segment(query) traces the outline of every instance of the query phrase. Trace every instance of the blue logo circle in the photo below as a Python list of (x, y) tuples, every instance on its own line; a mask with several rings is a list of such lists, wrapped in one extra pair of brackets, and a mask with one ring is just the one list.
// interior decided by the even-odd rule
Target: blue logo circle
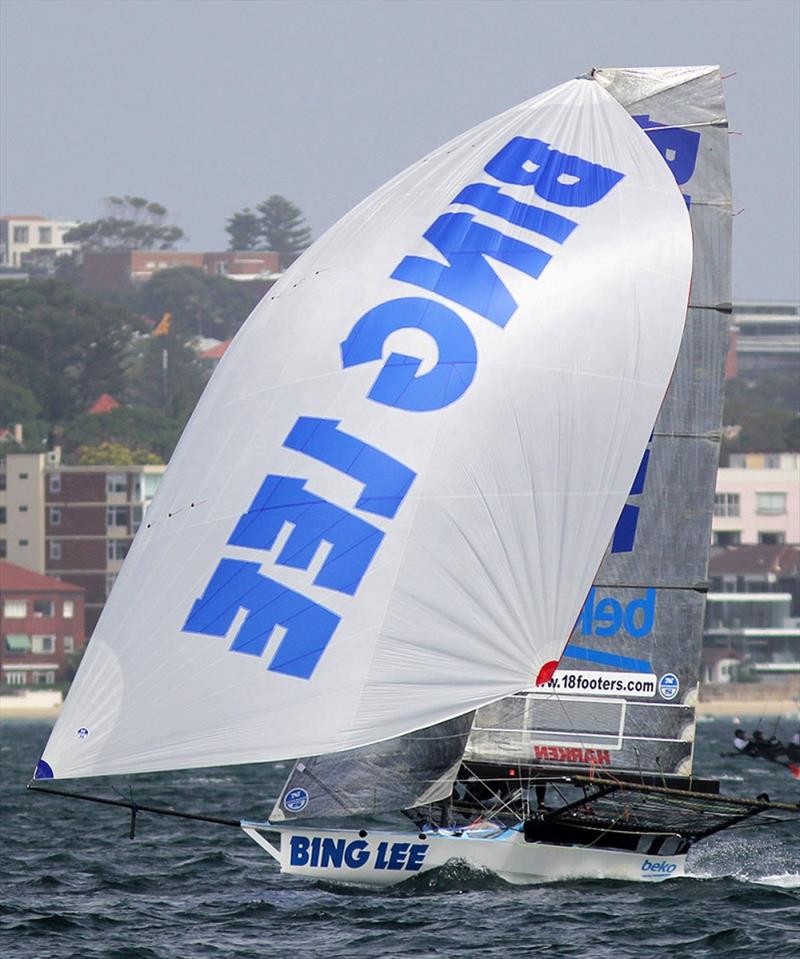
[(669, 673), (663, 675), (659, 681), (659, 692), (662, 698), (669, 700), (674, 699), (678, 694), (680, 686), (678, 678), (675, 674)]
[(295, 788), (286, 793), (283, 799), (283, 804), (286, 809), (292, 812), (298, 812), (305, 808), (309, 800), (309, 796), (305, 789), (301, 788)]

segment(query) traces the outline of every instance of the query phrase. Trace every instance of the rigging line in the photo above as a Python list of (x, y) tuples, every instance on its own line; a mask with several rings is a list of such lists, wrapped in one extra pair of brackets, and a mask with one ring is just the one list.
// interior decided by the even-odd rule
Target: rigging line
[(595, 582), (593, 585), (600, 588), (616, 588), (643, 589), (654, 588), (660, 591), (692, 591), (705, 594), (709, 591), (708, 583), (699, 583), (688, 585), (657, 585), (641, 583), (611, 583)]
[(27, 784), (26, 789), (43, 794), (83, 800), (100, 804), (126, 808), (134, 812), (147, 812), (155, 814), (228, 826), (239, 828), (241, 824), (240, 820), (231, 819), (181, 811), (163, 807), (159, 807), (89, 795), (66, 790), (55, 789), (51, 787), (43, 787), (32, 782)]

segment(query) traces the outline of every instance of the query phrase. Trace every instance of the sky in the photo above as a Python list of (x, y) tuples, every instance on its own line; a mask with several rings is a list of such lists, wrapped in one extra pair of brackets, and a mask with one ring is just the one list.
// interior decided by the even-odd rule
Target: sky
[(800, 214), (798, 160), (800, 2), (791, 0), (333, 0), (0, 0), (0, 212), (87, 220), (102, 216), (105, 195), (137, 194), (162, 203), (189, 237), (182, 249), (226, 249), (225, 223), (234, 212), (278, 193), (300, 206), (316, 237), (383, 182), (432, 149), (483, 120), (593, 67), (720, 64), (724, 75), (731, 136), (734, 210), (734, 298), (785, 301), (800, 298)]

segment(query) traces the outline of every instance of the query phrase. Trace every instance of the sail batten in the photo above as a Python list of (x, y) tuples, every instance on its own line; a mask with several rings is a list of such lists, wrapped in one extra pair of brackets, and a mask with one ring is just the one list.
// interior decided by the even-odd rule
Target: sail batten
[(576, 79), (489, 120), (409, 168), (353, 210), (305, 253), (248, 319), (213, 376), (186, 430), (115, 586), (42, 758), (55, 779), (340, 754), (430, 728), (525, 688), (563, 649), (636, 477), (674, 367), (684, 328), (692, 261), (692, 237), (686, 203), (651, 138), (600, 83)]

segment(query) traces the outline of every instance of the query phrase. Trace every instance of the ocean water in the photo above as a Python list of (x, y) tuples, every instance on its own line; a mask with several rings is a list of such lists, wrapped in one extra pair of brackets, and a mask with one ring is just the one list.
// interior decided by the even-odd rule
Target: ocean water
[[(2, 784), (0, 792), (0, 954), (6, 959), (192, 959), (196, 957), (282, 957), (319, 959), (359, 957), (480, 957), (486, 959), (517, 957), (687, 957), (796, 959), (800, 954), (800, 820), (758, 830), (723, 833), (694, 848), (689, 859), (692, 877), (656, 885), (604, 881), (545, 883), (520, 887), (458, 865), (420, 876), (387, 892), (349, 890), (279, 875), (276, 863), (237, 829), (140, 813), (135, 841), (129, 841), (129, 816), (126, 810), (31, 793), (23, 788), (49, 733), (48, 723), (6, 722), (1, 742)], [(234, 767), (136, 778), (133, 795), (139, 801), (227, 817), (265, 818), (289, 768)], [(750, 796), (762, 791), (791, 803), (800, 799), (800, 783), (779, 767), (764, 762), (719, 757), (730, 746), (731, 720), (717, 720), (698, 725), (697, 771), (722, 779), (725, 793)], [(117, 784), (121, 798), (129, 798), (128, 785)], [(777, 732), (791, 734), (786, 721)]]

